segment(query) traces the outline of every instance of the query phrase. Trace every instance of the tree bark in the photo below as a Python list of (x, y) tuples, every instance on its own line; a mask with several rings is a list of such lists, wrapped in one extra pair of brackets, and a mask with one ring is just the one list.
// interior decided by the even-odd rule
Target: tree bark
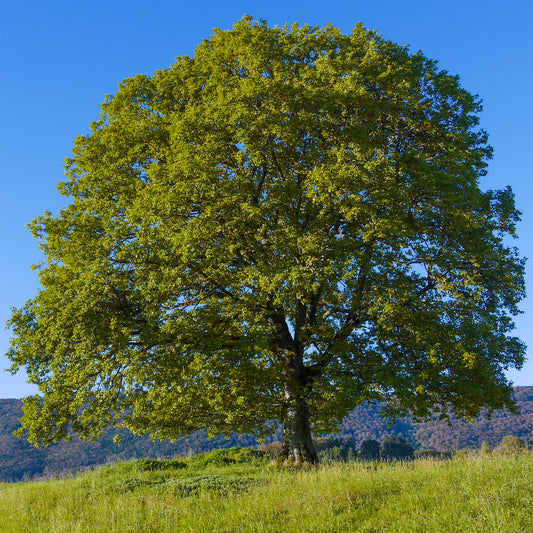
[(283, 429), (282, 446), (280, 456), (280, 460), (291, 462), (298, 464), (306, 463), (314, 465), (318, 463), (318, 457), (315, 450), (312, 437), (309, 419), (309, 409), (304, 399), (300, 397), (295, 397), (288, 393), (286, 394), (287, 402), (283, 423)]

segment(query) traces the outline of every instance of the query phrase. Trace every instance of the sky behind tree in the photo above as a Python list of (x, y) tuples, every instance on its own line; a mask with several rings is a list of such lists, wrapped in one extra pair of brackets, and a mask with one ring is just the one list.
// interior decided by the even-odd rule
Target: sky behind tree
[[(289, 0), (265, 2), (199, 0), (195, 2), (152, 0), (70, 2), (55, 0), (36, 2), (4, 2), (0, 8), (0, 45), (3, 61), (0, 77), (1, 110), (0, 147), (3, 165), (0, 174), (0, 240), (4, 258), (0, 263), (0, 322), (8, 320), (11, 306), (19, 307), (38, 290), (38, 275), (29, 267), (42, 259), (37, 242), (24, 226), (47, 209), (55, 213), (69, 201), (57, 193), (56, 184), (63, 179), (62, 161), (69, 156), (76, 136), (88, 132), (90, 122), (96, 120), (105, 95), (115, 93), (120, 80), (141, 73), (149, 75), (172, 64), (178, 55), (191, 55), (202, 39), (209, 37), (214, 27), (228, 29), (245, 14), (267, 21), (271, 26), (294, 22), (318, 26), (330, 23), (348, 34), (357, 22), (380, 32), (384, 38), (409, 46), (412, 53), (421, 50), (427, 57), (438, 60), (440, 67), (460, 76), (462, 87), (484, 99), (481, 127), (488, 131), (495, 155), (481, 184), (481, 189), (512, 187), (523, 219), (518, 228), (519, 239), (509, 244), (518, 246), (522, 256), (533, 257), (533, 179), (530, 160), (532, 111), (529, 100), (533, 79), (531, 66), (533, 5), (520, 0), (456, 1), (343, 0), (330, 2)], [(9, 346), (9, 330), (0, 329), (0, 398), (16, 398), (37, 392), (35, 387), (28, 385), (22, 372), (14, 376), (4, 371), (10, 363), (3, 355)], [(524, 313), (516, 319), (518, 336), (528, 344), (533, 343), (533, 300), (528, 299), (521, 306)], [(533, 361), (528, 361), (520, 372), (510, 370), (509, 377), (516, 385), (533, 385)], [(533, 279), (529, 263), (526, 270), (527, 287)]]

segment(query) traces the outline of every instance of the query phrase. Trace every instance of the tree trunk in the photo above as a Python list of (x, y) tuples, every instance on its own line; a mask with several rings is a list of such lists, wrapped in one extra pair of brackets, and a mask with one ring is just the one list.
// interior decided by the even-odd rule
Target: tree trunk
[(313, 443), (309, 420), (309, 409), (304, 399), (300, 398), (290, 397), (287, 393), (287, 405), (283, 422), (283, 429), (282, 446), (280, 456), (280, 460), (291, 462), (298, 464), (306, 463), (311, 464), (318, 464), (318, 458)]

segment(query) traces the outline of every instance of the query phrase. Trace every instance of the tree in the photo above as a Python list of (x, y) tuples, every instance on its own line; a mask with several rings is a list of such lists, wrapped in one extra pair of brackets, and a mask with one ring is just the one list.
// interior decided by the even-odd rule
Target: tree
[(361, 447), (359, 455), (362, 459), (371, 460), (376, 460), (380, 458), (380, 447), (379, 442), (373, 439), (366, 439), (361, 443)]
[(521, 439), (517, 437), (512, 435), (504, 436), (497, 450), (498, 452), (505, 455), (516, 455), (521, 453), (527, 449), (527, 444)]
[(524, 345), (511, 334), (518, 303), (524, 294), (523, 261), (506, 243), (518, 219), (511, 190), (483, 191), (479, 185), (491, 153), (485, 132), (478, 127), (481, 102), (434, 62), (357, 25), (349, 36), (331, 26), (271, 28), (246, 16), (229, 31), (218, 30), (198, 47), (193, 57), (181, 56), (170, 68), (124, 80), (115, 95), (106, 97), (99, 120), (91, 124), (90, 133), (78, 137), (58, 191), (72, 200), (57, 216), (47, 212), (30, 223), (45, 255), (37, 295), (11, 316), (13, 372), (24, 366), (30, 379), (42, 393), (26, 399), (21, 427), (31, 442), (46, 445), (74, 434), (96, 438), (107, 424), (121, 425), (156, 438), (174, 438), (202, 427), (223, 435), (234, 431), (268, 433), (276, 420), (283, 425), (283, 458), (317, 461), (310, 432), (332, 431), (355, 406), (369, 400), (385, 401), (385, 417), (411, 412), (417, 418), (451, 412), (460, 417), (475, 417), (483, 406), (493, 409), (513, 406), (504, 370), (523, 363)]
[(399, 459), (412, 459), (414, 456), (414, 451), (412, 447), (405, 439), (392, 436), (386, 436), (382, 444), (381, 451), (381, 457), (388, 460)]

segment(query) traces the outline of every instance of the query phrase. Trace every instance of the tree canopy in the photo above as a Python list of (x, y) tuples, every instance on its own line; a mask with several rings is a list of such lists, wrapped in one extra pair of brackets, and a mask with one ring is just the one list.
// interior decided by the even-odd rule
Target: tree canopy
[(276, 420), (284, 424), (284, 456), (316, 461), (310, 433), (331, 429), (359, 404), (369, 400), (385, 401), (387, 415), (410, 413), (419, 418), (451, 412), (460, 417), (475, 417), (482, 408), (513, 407), (505, 369), (522, 365), (525, 347), (512, 333), (518, 303), (524, 295), (523, 261), (508, 243), (518, 217), (511, 189), (484, 192), (479, 183), (491, 154), (486, 134), (479, 126), (480, 99), (461, 88), (459, 78), (439, 69), (437, 62), (388, 41), (358, 24), (348, 36), (330, 25), (320, 28), (294, 25), (274, 28), (246, 17), (228, 31), (217, 30), (199, 45), (192, 57), (181, 56), (168, 69), (123, 80), (114, 96), (106, 97), (99, 119), (77, 139), (58, 190), (72, 201), (57, 216), (47, 212), (30, 223), (45, 255), (38, 294), (11, 317), (13, 372), (23, 366), (42, 394), (26, 398), (22, 426), (33, 443), (46, 445), (75, 433), (94, 438), (111, 423), (158, 438), (174, 438), (201, 427), (216, 433), (269, 431)]

